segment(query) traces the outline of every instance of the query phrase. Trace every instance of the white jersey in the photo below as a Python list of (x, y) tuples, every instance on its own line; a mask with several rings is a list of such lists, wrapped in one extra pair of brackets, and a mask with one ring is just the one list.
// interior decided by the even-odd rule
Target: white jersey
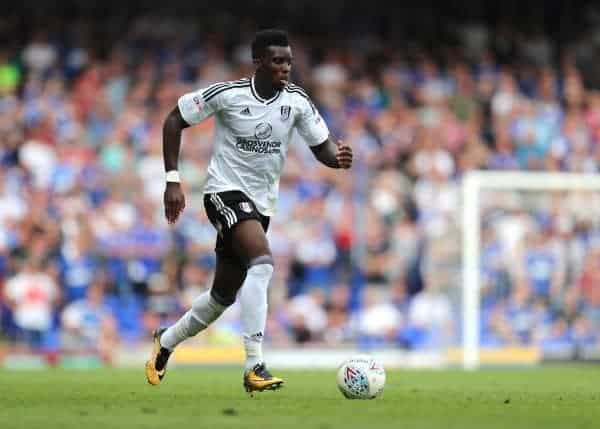
[(188, 124), (193, 125), (215, 115), (215, 129), (213, 153), (208, 168), (208, 173), (203, 192), (210, 193), (237, 190), (244, 192), (256, 205), (258, 210), (265, 216), (273, 216), (277, 201), (280, 176), (288, 148), (295, 128), (310, 147), (323, 143), (329, 135), (329, 131), (324, 121), (304, 90), (294, 84), (289, 84), (268, 101), (260, 97), (254, 87), (254, 79), (245, 78), (240, 80), (220, 83), (186, 94), (179, 98), (178, 104), (182, 117)]

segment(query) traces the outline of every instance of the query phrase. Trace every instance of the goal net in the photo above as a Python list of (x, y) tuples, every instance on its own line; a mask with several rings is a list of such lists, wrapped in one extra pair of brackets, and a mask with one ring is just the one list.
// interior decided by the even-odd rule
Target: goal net
[(561, 173), (472, 171), (465, 176), (462, 183), (462, 362), (465, 369), (477, 369), (481, 363), (481, 351), (485, 348), (520, 346), (532, 346), (549, 354), (562, 354), (566, 357), (578, 357), (597, 346), (600, 323), (600, 175)]

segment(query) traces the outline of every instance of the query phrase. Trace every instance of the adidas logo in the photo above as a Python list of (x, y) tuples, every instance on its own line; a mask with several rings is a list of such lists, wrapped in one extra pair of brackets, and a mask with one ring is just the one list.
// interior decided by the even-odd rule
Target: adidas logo
[(240, 114), (243, 115), (251, 115), (251, 113), (249, 109), (249, 107), (247, 107), (241, 111)]

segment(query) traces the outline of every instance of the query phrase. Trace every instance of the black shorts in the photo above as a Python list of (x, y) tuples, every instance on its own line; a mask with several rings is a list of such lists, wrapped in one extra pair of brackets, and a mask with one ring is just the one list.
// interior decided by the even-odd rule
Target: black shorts
[(220, 254), (236, 259), (238, 259), (238, 255), (234, 252), (232, 243), (231, 232), (232, 228), (239, 222), (250, 219), (254, 219), (259, 220), (266, 234), (268, 229), (270, 218), (261, 214), (257, 209), (254, 203), (247, 195), (240, 191), (227, 191), (223, 192), (204, 195), (204, 204), (207, 215), (211, 223), (217, 230), (218, 234), (216, 242), (215, 251)]

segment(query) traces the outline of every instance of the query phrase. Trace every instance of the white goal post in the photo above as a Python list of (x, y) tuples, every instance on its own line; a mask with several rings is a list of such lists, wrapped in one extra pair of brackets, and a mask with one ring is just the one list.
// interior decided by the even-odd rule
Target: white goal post
[(542, 172), (472, 171), (465, 174), (462, 181), (462, 279), (463, 289), (462, 293), (463, 339), (463, 368), (468, 369), (477, 369), (480, 364), (479, 352), (480, 310), (480, 233), (481, 228), (480, 215), (480, 199), (482, 190), (547, 191), (586, 190), (595, 190), (600, 191), (600, 174), (589, 174)]

